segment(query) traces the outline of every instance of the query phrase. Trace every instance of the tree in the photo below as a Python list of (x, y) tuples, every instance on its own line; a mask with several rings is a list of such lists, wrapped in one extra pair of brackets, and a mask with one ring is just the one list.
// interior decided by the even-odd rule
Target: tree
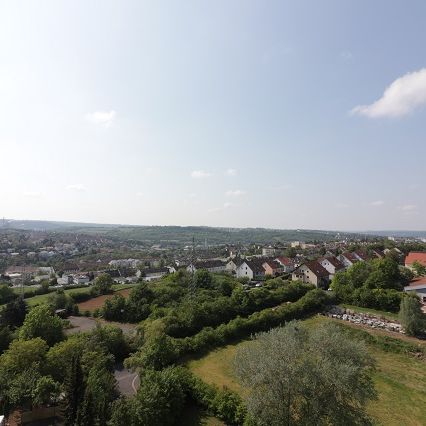
[(407, 334), (413, 336), (419, 333), (424, 329), (426, 324), (424, 315), (422, 311), (422, 306), (417, 296), (413, 295), (406, 295), (401, 301), (399, 316), (400, 321), (406, 333)]
[(11, 331), (9, 327), (7, 326), (0, 325), (0, 355), (8, 348), (13, 339)]
[(31, 339), (36, 337), (40, 337), (46, 341), (49, 346), (50, 346), (64, 339), (62, 320), (59, 317), (52, 313), (48, 305), (43, 304), (35, 307), (28, 313), (18, 335), (23, 339)]
[(92, 290), (93, 293), (98, 295), (111, 293), (112, 286), (113, 282), (113, 280), (109, 274), (104, 273), (104, 274), (99, 275), (95, 280), (93, 285)]
[(0, 284), (0, 305), (7, 303), (8, 303), (17, 297), (16, 295), (10, 287), (6, 284)]
[(194, 275), (194, 278), (197, 288), (207, 288), (207, 289), (212, 287), (213, 279), (211, 273), (204, 269), (200, 269), (202, 270), (197, 270)]
[(42, 376), (37, 382), (33, 390), (32, 396), (34, 405), (42, 405), (46, 404), (55, 403), (58, 399), (60, 395), (60, 384), (52, 379), (50, 376)]
[(0, 323), (9, 326), (13, 328), (20, 327), (23, 323), (25, 319), (27, 312), (27, 307), (26, 302), (20, 297), (8, 303), (0, 313)]
[(66, 426), (73, 426), (75, 425), (79, 409), (82, 405), (84, 394), (84, 378), (79, 356), (74, 356), (69, 366), (63, 387), (64, 389), (64, 397), (62, 401), (63, 413)]
[(242, 383), (250, 389), (247, 404), (248, 412), (258, 425), (294, 425), (298, 424), (335, 425), (349, 424), (356, 425), (365, 425), (370, 423), (365, 410), (366, 403), (376, 396), (371, 376), (374, 363), (363, 344), (349, 339), (335, 325), (327, 324), (313, 330), (309, 330), (299, 322), (293, 321), (283, 327), (258, 335), (252, 343), (243, 347), (238, 351), (235, 362), (235, 370)]
[(417, 276), (425, 276), (426, 274), (426, 266), (417, 261), (416, 261), (412, 263), (412, 268)]

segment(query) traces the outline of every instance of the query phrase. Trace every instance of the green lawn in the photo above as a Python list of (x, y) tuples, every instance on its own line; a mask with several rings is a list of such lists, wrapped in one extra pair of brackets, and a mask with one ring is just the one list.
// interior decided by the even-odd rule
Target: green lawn
[[(377, 362), (377, 369), (374, 375), (374, 381), (379, 396), (378, 400), (369, 403), (368, 411), (380, 425), (424, 425), (426, 417), (426, 361), (408, 354), (385, 351), (380, 347), (370, 343), (368, 347)], [(207, 383), (221, 387), (225, 386), (239, 393), (244, 396), (245, 392), (233, 374), (233, 360), (238, 347), (242, 345), (250, 345), (250, 341), (244, 341), (237, 344), (229, 345), (211, 352), (202, 358), (189, 361), (188, 366), (193, 372)], [(331, 320), (324, 317), (315, 317), (305, 321), (308, 325), (313, 327), (322, 322)], [(341, 326), (348, 327), (343, 321)], [(375, 333), (372, 328), (370, 333)]]
[[(33, 307), (38, 305), (47, 301), (49, 294), (44, 294), (25, 299), (29, 307)], [(76, 288), (64, 290), (65, 293), (71, 295), (74, 293), (89, 293), (91, 289), (91, 286), (88, 287)], [(122, 290), (125, 289), (130, 288), (134, 286), (134, 284), (114, 284), (112, 287), (114, 291)]]
[(366, 313), (386, 318), (390, 320), (398, 320), (398, 314), (396, 313), (384, 311), (377, 310), (369, 308), (361, 307), (353, 305), (346, 304), (342, 304), (339, 306), (361, 313)]

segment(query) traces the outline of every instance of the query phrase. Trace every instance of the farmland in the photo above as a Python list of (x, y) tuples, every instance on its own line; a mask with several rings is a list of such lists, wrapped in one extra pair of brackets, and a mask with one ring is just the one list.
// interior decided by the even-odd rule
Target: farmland
[(97, 309), (101, 308), (106, 300), (111, 299), (114, 295), (119, 294), (120, 294), (125, 297), (126, 297), (130, 294), (131, 288), (126, 288), (122, 289), (116, 289), (114, 293), (113, 294), (103, 295), (97, 297), (78, 304), (78, 305), (80, 312), (90, 311), (91, 312), (95, 311)]
[[(366, 339), (368, 349), (377, 361), (377, 368), (374, 374), (374, 381), (378, 394), (378, 400), (370, 403), (367, 410), (380, 425), (422, 425), (426, 416), (426, 360), (404, 352), (404, 340), (393, 338), (387, 338), (386, 342), (394, 345), (393, 351), (378, 343), (373, 343), (371, 339)], [(238, 382), (233, 373), (233, 362), (237, 349), (242, 345), (250, 345), (250, 341), (245, 341), (230, 345), (211, 352), (204, 357), (190, 361), (188, 365), (193, 372), (207, 383), (216, 385), (220, 387), (226, 386), (244, 396), (245, 391)], [(361, 330), (350, 328), (345, 324), (341, 326), (359, 336), (375, 335), (376, 331), (365, 332)], [(323, 317), (316, 317), (305, 321), (308, 325), (313, 326), (326, 321), (332, 321)], [(426, 343), (421, 343), (424, 352), (426, 348)], [(401, 354), (396, 352), (401, 346)], [(382, 339), (381, 334), (376, 334)]]
[[(49, 296), (49, 292), (48, 294), (44, 294), (35, 296), (27, 299), (25, 299), (29, 307), (33, 307), (43, 303), (47, 301)], [(91, 289), (90, 285), (89, 287), (70, 289), (64, 290), (65, 294), (71, 295), (75, 293), (89, 293)], [(126, 284), (117, 284), (112, 286), (114, 292), (132, 288), (132, 285)]]

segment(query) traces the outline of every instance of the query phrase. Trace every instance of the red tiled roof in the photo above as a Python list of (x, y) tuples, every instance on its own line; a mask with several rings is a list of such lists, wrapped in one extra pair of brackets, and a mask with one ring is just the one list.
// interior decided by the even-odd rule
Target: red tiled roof
[(284, 257), (277, 257), (276, 260), (277, 260), (282, 264), (288, 266), (292, 266), (293, 264), (292, 260), (290, 258)]
[(343, 269), (344, 267), (344, 266), (337, 258), (331, 256), (323, 258), (328, 261), (337, 269)]
[(305, 264), (313, 273), (319, 277), (328, 277), (329, 275), (329, 273), (319, 262), (315, 261), (310, 261)]
[(411, 265), (415, 262), (417, 262), (424, 266), (426, 266), (426, 252), (411, 252), (406, 256), (405, 260), (405, 264), (407, 265)]
[(426, 276), (422, 276), (414, 279), (410, 282), (408, 287), (412, 287), (414, 288), (424, 286), (426, 285)]
[(354, 253), (348, 252), (346, 252), (341, 255), (343, 256), (350, 261), (350, 262), (355, 263), (359, 261), (360, 260), (356, 258), (353, 254)]

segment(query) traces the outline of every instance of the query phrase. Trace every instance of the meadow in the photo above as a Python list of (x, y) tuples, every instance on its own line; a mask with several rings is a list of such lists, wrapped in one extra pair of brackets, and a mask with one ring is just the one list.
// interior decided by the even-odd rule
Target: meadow
[[(345, 323), (339, 322), (344, 329), (355, 338), (360, 338), (366, 342), (368, 349), (376, 360), (377, 364), (373, 378), (378, 395), (378, 399), (369, 403), (368, 412), (379, 425), (402, 425), (419, 426), (425, 424), (426, 414), (426, 342), (418, 342), (416, 350), (416, 345), (403, 339), (399, 339), (397, 335), (390, 337), (386, 337), (372, 329), (368, 330), (354, 328)], [(207, 383), (216, 385), (221, 388), (226, 387), (237, 392), (243, 397), (248, 392), (238, 382), (233, 371), (233, 361), (238, 348), (243, 345), (251, 345), (250, 341), (246, 340), (235, 344), (228, 345), (222, 348), (212, 351), (200, 359), (193, 359), (188, 362), (188, 367), (198, 376)], [(317, 316), (304, 321), (308, 326), (313, 327), (323, 322), (330, 321), (338, 322), (321, 316)]]

